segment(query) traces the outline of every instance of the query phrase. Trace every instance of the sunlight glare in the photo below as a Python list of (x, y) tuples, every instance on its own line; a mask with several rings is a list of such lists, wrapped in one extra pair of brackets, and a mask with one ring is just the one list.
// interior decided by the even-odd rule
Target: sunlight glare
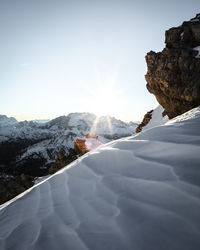
[(91, 134), (96, 134), (96, 128), (99, 121), (99, 117), (97, 116), (91, 128), (90, 133)]
[(114, 87), (113, 84), (111, 84), (104, 86), (100, 85), (95, 88), (96, 89), (90, 90), (90, 97), (89, 101), (91, 106), (90, 105), (90, 110), (98, 116), (103, 116), (116, 113), (118, 104), (118, 98), (119, 94), (118, 93)]

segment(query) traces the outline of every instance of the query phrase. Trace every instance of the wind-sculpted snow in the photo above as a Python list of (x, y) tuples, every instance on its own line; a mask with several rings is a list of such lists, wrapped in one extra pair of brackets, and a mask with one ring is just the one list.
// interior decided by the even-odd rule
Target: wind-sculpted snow
[(57, 249), (62, 250), (112, 250), (200, 250), (200, 138), (200, 109), (197, 108), (175, 119), (162, 126), (147, 130), (134, 137), (130, 137), (109, 143), (85, 155), (54, 175), (33, 187), (12, 201), (1, 206), (0, 217), (0, 249), (27, 250), (53, 250)]

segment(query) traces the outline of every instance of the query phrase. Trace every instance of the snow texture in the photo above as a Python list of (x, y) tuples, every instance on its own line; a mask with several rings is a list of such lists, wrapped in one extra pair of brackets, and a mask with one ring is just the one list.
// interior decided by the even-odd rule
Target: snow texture
[(96, 150), (85, 155), (52, 176), (41, 182), (22, 194), (0, 207), (0, 249), (27, 250), (53, 250), (57, 249), (62, 250), (112, 250), (200, 250), (200, 138), (200, 107), (170, 121), (164, 125), (149, 129), (134, 136), (114, 141), (100, 147)]

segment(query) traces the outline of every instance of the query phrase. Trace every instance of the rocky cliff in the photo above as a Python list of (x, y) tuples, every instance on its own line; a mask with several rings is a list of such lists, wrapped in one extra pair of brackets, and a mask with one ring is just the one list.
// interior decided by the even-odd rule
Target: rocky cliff
[(154, 53), (156, 52), (150, 51), (146, 56), (148, 71), (145, 77), (147, 82), (147, 88), (149, 92), (154, 94), (159, 104), (163, 106), (164, 110), (164, 114), (167, 114), (169, 118), (175, 117), (199, 105), (200, 105), (200, 58), (199, 54), (200, 48), (200, 14), (197, 14), (195, 18), (193, 18), (189, 21), (185, 21), (181, 26), (172, 28), (166, 31), (165, 36), (165, 40), (166, 46), (162, 52)]

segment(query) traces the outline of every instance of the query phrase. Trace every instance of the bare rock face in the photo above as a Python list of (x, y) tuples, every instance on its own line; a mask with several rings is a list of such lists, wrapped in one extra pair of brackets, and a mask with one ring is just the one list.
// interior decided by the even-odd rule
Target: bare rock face
[(143, 119), (141, 123), (140, 123), (136, 129), (136, 133), (137, 133), (141, 132), (143, 127), (147, 125), (152, 118), (152, 114), (153, 110), (152, 110), (150, 111), (149, 111), (145, 114)]
[(156, 96), (156, 98), (160, 105), (164, 108), (166, 113), (170, 119), (187, 111), (199, 105), (200, 105), (200, 59), (198, 49), (200, 50), (200, 32), (200, 14), (197, 14), (195, 18), (183, 23), (181, 26), (167, 30), (165, 34), (165, 40), (166, 46), (162, 52), (154, 53), (156, 52), (151, 51), (146, 55), (146, 59), (148, 70), (145, 77), (147, 82), (147, 89)]

